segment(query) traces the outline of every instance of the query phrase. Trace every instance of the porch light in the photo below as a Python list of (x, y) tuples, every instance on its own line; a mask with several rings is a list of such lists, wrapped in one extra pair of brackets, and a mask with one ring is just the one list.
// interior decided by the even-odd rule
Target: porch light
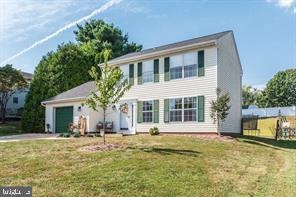
[(116, 104), (112, 105), (112, 110), (115, 111), (119, 110), (120, 109), (120, 105)]
[(78, 112), (82, 111), (81, 110), (81, 106), (78, 107)]

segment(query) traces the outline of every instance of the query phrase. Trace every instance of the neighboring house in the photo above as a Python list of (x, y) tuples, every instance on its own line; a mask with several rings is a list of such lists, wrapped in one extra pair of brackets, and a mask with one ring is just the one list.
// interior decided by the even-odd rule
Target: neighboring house
[[(6, 118), (20, 118), (24, 107), (25, 101), (26, 96), (29, 90), (28, 88), (24, 88), (26, 89), (19, 90), (14, 93), (10, 98), (8, 101), (6, 111)], [(26, 79), (27, 83), (30, 83), (33, 77), (33, 75), (29, 73), (23, 72), (21, 72), (25, 79)]]
[[(231, 109), (228, 117), (222, 126), (222, 132), (227, 133), (240, 133), (241, 117), (241, 105), (242, 69), (233, 33), (232, 30), (215, 34), (166, 45), (137, 52), (128, 54), (109, 61), (109, 66), (119, 66), (122, 70), (132, 86), (130, 90), (123, 97), (118, 104), (110, 108), (107, 113), (107, 121), (112, 121), (116, 132), (122, 131), (127, 134), (143, 133), (147, 133), (150, 127), (158, 127), (161, 133), (217, 133), (217, 126), (210, 117), (210, 101), (216, 100), (216, 89), (219, 88), (224, 92), (228, 92), (231, 97)], [(95, 90), (95, 86), (93, 82), (89, 82), (70, 90), (42, 102), (46, 107), (46, 124), (50, 125), (51, 132), (65, 132), (69, 122), (77, 122), (80, 115), (85, 115), (87, 119), (87, 131), (95, 131), (97, 123), (103, 120), (103, 115), (102, 110), (96, 112), (81, 104), (90, 93)], [(127, 106), (127, 113), (120, 110), (118, 106), (124, 104)]]

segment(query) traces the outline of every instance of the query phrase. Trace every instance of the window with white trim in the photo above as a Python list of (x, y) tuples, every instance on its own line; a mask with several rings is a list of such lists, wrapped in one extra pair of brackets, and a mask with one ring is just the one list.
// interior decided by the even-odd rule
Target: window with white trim
[(186, 97), (188, 98), (184, 98), (184, 122), (189, 121), (195, 121), (197, 120), (196, 116), (197, 110), (197, 101), (196, 97)]
[(18, 104), (18, 97), (13, 97), (13, 104)]
[(185, 53), (183, 56), (184, 60), (183, 58), (184, 64), (184, 78), (195, 76), (197, 76), (197, 52), (192, 52), (188, 53)]
[(129, 77), (129, 65), (127, 64), (128, 65), (124, 65), (120, 66), (121, 71), (122, 69), (123, 75), (124, 75), (123, 80), (126, 80), (127, 79), (128, 81)]
[(144, 83), (153, 82), (154, 78), (153, 67), (154, 69), (153, 60), (149, 60), (151, 61), (145, 61), (143, 62), (142, 73), (142, 82)]
[(153, 118), (153, 101), (143, 101), (142, 111), (143, 121), (144, 122), (152, 122)]
[(174, 56), (170, 57), (170, 78), (171, 80), (176, 79), (182, 78), (183, 74), (182, 76), (183, 64), (183, 56), (181, 55), (176, 55), (178, 56)]
[(170, 99), (169, 102), (169, 108), (170, 116), (169, 114), (170, 120), (170, 122), (181, 122), (182, 120), (182, 98), (178, 98), (176, 99)]
[(197, 76), (197, 74), (198, 52), (196, 51), (192, 52), (190, 52), (179, 55), (171, 56), (170, 59), (170, 80), (172, 80), (182, 78), (184, 77), (185, 78)]

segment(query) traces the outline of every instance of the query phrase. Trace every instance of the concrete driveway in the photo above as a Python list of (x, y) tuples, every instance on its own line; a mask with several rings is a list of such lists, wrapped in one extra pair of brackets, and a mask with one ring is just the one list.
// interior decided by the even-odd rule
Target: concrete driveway
[(4, 136), (0, 137), (0, 144), (1, 142), (5, 142), (22, 141), (28, 140), (45, 139), (57, 139), (58, 134), (36, 134), (32, 133), (34, 134), (24, 134), (18, 135)]

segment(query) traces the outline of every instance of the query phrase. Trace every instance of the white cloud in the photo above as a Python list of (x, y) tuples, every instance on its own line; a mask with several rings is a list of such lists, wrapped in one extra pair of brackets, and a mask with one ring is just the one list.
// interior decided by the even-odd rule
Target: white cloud
[(146, 7), (147, 2), (142, 2), (140, 3), (136, 1), (127, 1), (124, 3), (120, 5), (122, 6), (119, 6), (119, 9), (124, 11), (126, 13), (131, 13), (135, 14), (140, 13), (146, 13), (150, 12), (150, 11), (147, 6)]
[(294, 2), (294, 0), (278, 0), (278, 4), (280, 7), (289, 8), (291, 7)]
[(79, 19), (72, 22), (55, 31), (55, 32), (34, 43), (30, 46), (24, 49), (18, 53), (6, 59), (2, 62), (1, 61), (0, 65), (3, 65), (7, 63), (21, 55), (34, 48), (42, 44), (52, 38), (57, 36), (58, 35), (62, 32), (76, 25), (88, 20), (94, 16), (100, 13), (121, 2), (123, 0), (109, 0), (108, 2), (104, 4), (99, 8), (96, 9), (89, 14), (80, 18)]
[(254, 87), (252, 88), (259, 90), (264, 90), (266, 86), (266, 84), (256, 84), (251, 86)]
[(42, 28), (50, 22), (55, 20), (58, 14), (61, 15), (65, 15), (68, 13), (66, 9), (72, 6), (75, 0), (62, 0), (64, 1), (56, 0), (47, 1), (35, 0), (0, 0), (0, 41), (6, 39), (12, 38), (17, 39), (16, 35), (17, 36), (24, 37), (24, 33), (28, 31)]
[(292, 8), (294, 14), (296, 12), (295, 8), (296, 10), (296, 0), (266, 0), (266, 2), (275, 4), (277, 6), (281, 8), (288, 9), (286, 10), (291, 10)]

